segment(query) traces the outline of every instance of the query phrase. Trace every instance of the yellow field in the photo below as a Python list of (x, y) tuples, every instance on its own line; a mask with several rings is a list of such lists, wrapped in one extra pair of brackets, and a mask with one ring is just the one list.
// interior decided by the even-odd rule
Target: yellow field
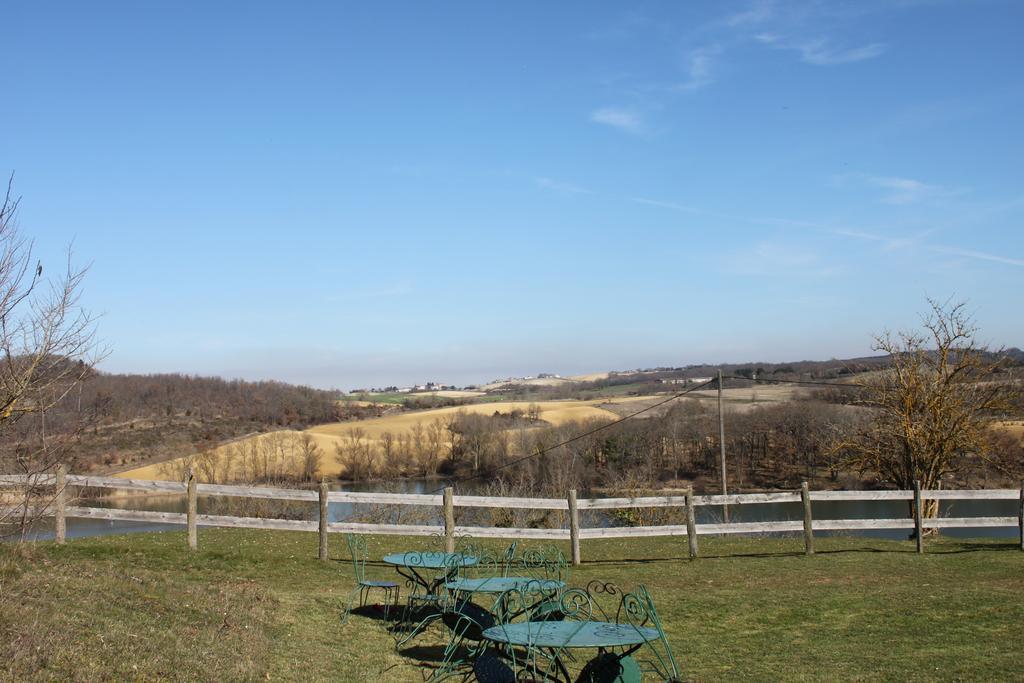
[(1024, 421), (1003, 421), (995, 424), (995, 427), (1000, 430), (1011, 434), (1020, 438), (1024, 439)]
[[(303, 437), (308, 437), (319, 446), (322, 456), (321, 473), (327, 476), (336, 476), (344, 472), (344, 467), (334, 458), (336, 446), (355, 430), (360, 430), (367, 442), (376, 446), (385, 432), (393, 435), (408, 434), (419, 423), (425, 430), (429, 424), (451, 416), (459, 411), (488, 415), (497, 411), (506, 414), (516, 409), (526, 412), (532, 404), (539, 408), (541, 420), (557, 425), (574, 420), (580, 421), (593, 418), (616, 419), (616, 414), (599, 406), (603, 404), (620, 404), (643, 400), (650, 397), (625, 397), (584, 401), (559, 401), (487, 403), (402, 413), (372, 419), (326, 424), (303, 431), (284, 430), (259, 435), (218, 447), (211, 456), (236, 464), (223, 465), (234, 470), (243, 457), (259, 451), (259, 458), (285, 458), (294, 466), (296, 456), (290, 454), (296, 451)], [(187, 457), (134, 469), (114, 475), (124, 478), (152, 480), (177, 479), (187, 466)], [(201, 479), (209, 479), (200, 474)]]
[(607, 372), (602, 372), (586, 374), (576, 375), (568, 377), (569, 380), (581, 382), (592, 382), (607, 379), (610, 373), (606, 371)]
[[(354, 422), (341, 422), (314, 427), (306, 431), (312, 434), (342, 436), (357, 427), (363, 430), (369, 438), (378, 438), (386, 432), (394, 434), (409, 432), (417, 422), (424, 426), (438, 418), (444, 418), (460, 411), (487, 415), (495, 412), (508, 413), (517, 409), (525, 412), (531, 404), (530, 402), (504, 402), (500, 403), (484, 403), (404, 413)], [(556, 425), (572, 420), (582, 420), (594, 417), (616, 417), (612, 413), (595, 406), (603, 401), (594, 400), (590, 401), (557, 401), (537, 402), (541, 419)]]
[[(739, 388), (724, 388), (722, 392), (724, 401), (737, 402), (776, 402), (793, 400), (798, 394), (805, 391), (799, 387), (791, 385), (770, 385)], [(713, 388), (691, 392), (691, 395), (709, 398), (717, 398), (718, 390)]]

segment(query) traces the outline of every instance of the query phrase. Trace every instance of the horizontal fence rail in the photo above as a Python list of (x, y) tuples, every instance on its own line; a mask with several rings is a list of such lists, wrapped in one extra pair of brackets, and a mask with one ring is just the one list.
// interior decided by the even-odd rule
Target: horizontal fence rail
[[(185, 525), (189, 528), (190, 545), (194, 547), (196, 526), (320, 532), (322, 559), (326, 559), (325, 534), (340, 533), (426, 536), (443, 536), (450, 547), (458, 537), (570, 540), (574, 564), (580, 561), (579, 540), (588, 539), (672, 536), (688, 536), (691, 557), (697, 557), (696, 537), (703, 535), (786, 533), (803, 532), (806, 552), (813, 555), (813, 534), (817, 531), (914, 530), (920, 553), (923, 531), (932, 529), (1018, 527), (1024, 551), (1024, 483), (1021, 489), (948, 490), (810, 491), (805, 483), (800, 491), (715, 495), (678, 495), (577, 499), (573, 490), (565, 499), (455, 495), (449, 487), (444, 495), (330, 491), (322, 483), (319, 490), (198, 483), (191, 474), (185, 482), (158, 481), (67, 474), (61, 466), (56, 473), (0, 475), (0, 487), (29, 490), (47, 486), (57, 491), (51, 501), (11, 505), (10, 495), (0, 507), (0, 521), (33, 515), (55, 516), (58, 542), (64, 542), (63, 521), (65, 517)], [(442, 507), (444, 524), (432, 525), (337, 522), (197, 514), (196, 497), (207, 495), (290, 501), (319, 502), (323, 517), (330, 502), (376, 505), (401, 505)], [(74, 506), (66, 505), (68, 486), (187, 495), (187, 512), (177, 513)], [(552, 510), (568, 512), (568, 528), (524, 528), (485, 526), (459, 526), (454, 523), (454, 507)], [(694, 510), (699, 506), (747, 505), (803, 502), (804, 519), (754, 522), (696, 523)], [(579, 511), (672, 507), (686, 509), (687, 524), (579, 528)], [(908, 517), (891, 519), (814, 519), (811, 513), (813, 501), (907, 501)], [(1020, 500), (1019, 515), (1001, 517), (926, 517), (909, 511), (921, 509), (924, 500)]]

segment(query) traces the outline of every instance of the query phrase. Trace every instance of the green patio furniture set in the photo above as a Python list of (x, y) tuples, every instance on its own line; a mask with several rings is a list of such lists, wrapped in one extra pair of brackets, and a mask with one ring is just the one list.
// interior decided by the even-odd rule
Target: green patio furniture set
[(358, 582), (350, 597), (342, 620), (346, 620), (358, 595), (361, 606), (370, 590), (379, 589), (384, 597), (383, 610), (399, 650), (432, 628), (440, 628), (445, 642), (429, 675), (430, 680), (458, 679), (495, 683), (512, 683), (525, 680), (542, 681), (630, 683), (646, 680), (679, 681), (679, 672), (650, 595), (643, 585), (628, 593), (613, 585), (594, 581), (583, 587), (570, 587), (570, 567), (558, 548), (532, 548), (519, 551), (515, 542), (500, 553), (479, 545), (469, 538), (459, 539), (453, 554), (438, 549), (385, 554), (383, 562), (394, 567), (409, 590), (400, 611), (398, 582), (368, 580), (364, 572), (367, 559), (365, 540), (349, 535), (348, 542)]

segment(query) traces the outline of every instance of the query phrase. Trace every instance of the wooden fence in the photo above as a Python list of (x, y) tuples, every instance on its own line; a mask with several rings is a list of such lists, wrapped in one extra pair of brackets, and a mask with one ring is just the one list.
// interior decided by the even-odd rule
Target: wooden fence
[[(1020, 489), (953, 490), (920, 490), (858, 491), (812, 491), (805, 482), (798, 491), (720, 495), (694, 495), (691, 489), (681, 496), (578, 499), (573, 489), (563, 498), (532, 498), (455, 495), (452, 488), (445, 488), (443, 494), (402, 494), (329, 491), (325, 482), (316, 490), (308, 490), (198, 483), (190, 474), (185, 482), (140, 480), (66, 474), (62, 466), (53, 474), (27, 475), (0, 475), (0, 486), (55, 487), (55, 494), (40, 513), (54, 516), (57, 543), (64, 543), (66, 517), (187, 525), (189, 548), (198, 548), (198, 526), (305, 531), (320, 533), (320, 559), (327, 559), (327, 540), (330, 533), (410, 535), (444, 535), (449, 552), (458, 537), (570, 540), (573, 564), (581, 563), (580, 542), (585, 539), (666, 536), (687, 536), (690, 558), (698, 557), (698, 535), (802, 532), (806, 554), (814, 554), (814, 532), (889, 529), (914, 530), (918, 552), (923, 552), (923, 530), (934, 529), (1000, 527), (1018, 527), (1021, 547), (1024, 551), (1024, 482)], [(310, 521), (197, 514), (197, 496), (210, 495), (319, 503), (319, 519)], [(153, 512), (67, 505), (70, 487), (106, 488), (186, 495), (186, 513)], [(380, 524), (328, 521), (327, 509), (330, 502), (382, 505), (410, 505), (440, 507), (443, 525)], [(554, 510), (568, 513), (568, 528), (516, 528), (455, 525), (455, 507)], [(672, 525), (580, 528), (579, 511), (663, 507), (684, 507), (686, 524)], [(803, 520), (711, 523), (696, 524), (696, 507), (802, 502)], [(812, 514), (814, 501), (879, 501), (883, 500), (913, 501), (914, 517), (883, 519), (814, 519)], [(1018, 515), (1005, 517), (921, 517), (922, 500), (1018, 500)]]

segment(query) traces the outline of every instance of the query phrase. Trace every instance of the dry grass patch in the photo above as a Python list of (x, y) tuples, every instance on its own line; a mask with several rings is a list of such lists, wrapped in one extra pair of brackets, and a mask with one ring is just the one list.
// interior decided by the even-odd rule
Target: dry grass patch
[(124, 558), (85, 563), (45, 555), (27, 563), (27, 567), (8, 582), (0, 599), (0, 677), (9, 680), (240, 680), (257, 678), (267, 669), (268, 615), (274, 608), (274, 601), (261, 586), (251, 581), (224, 580), (213, 583), (183, 581), (175, 573), (122, 563)]

